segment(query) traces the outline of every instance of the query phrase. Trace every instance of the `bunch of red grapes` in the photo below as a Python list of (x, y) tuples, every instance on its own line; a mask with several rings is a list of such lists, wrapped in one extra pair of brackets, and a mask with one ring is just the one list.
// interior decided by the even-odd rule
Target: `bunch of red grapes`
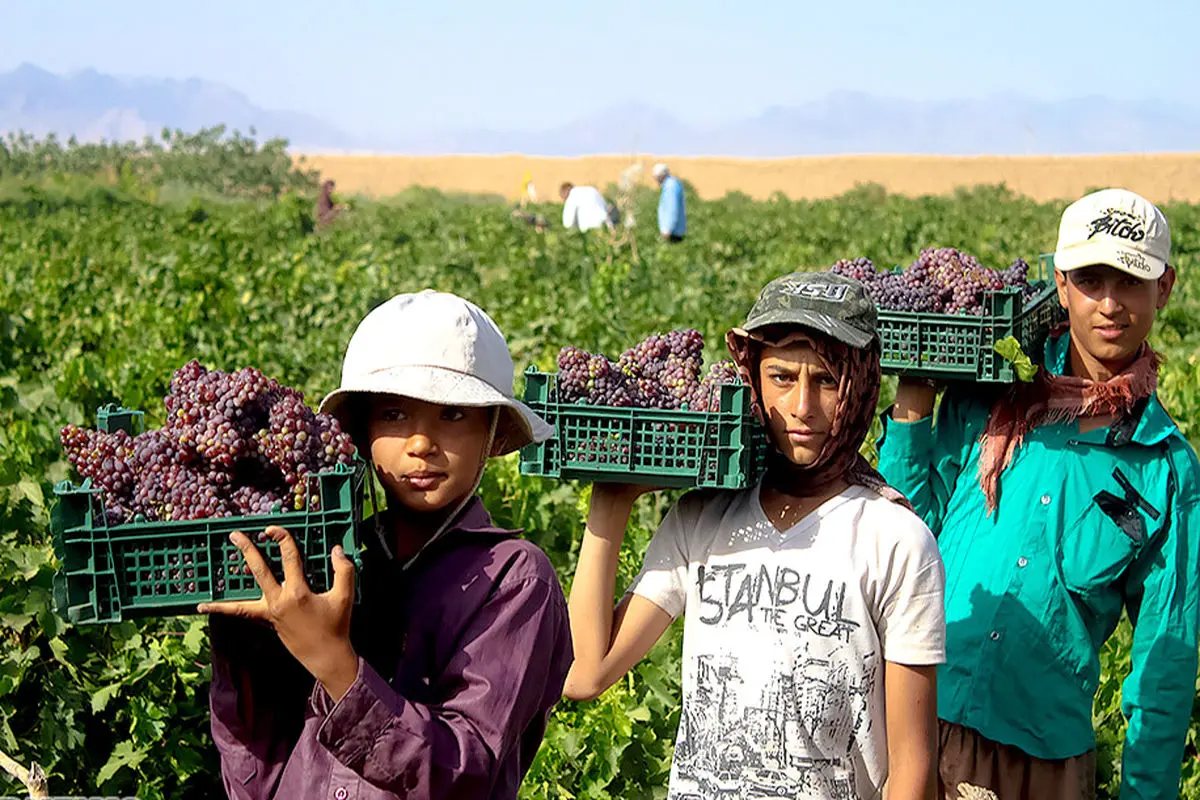
[(558, 396), (560, 403), (582, 402), (593, 405), (662, 409), (719, 410), (719, 397), (714, 390), (718, 384), (741, 382), (737, 370), (732, 361), (722, 361), (711, 365), (707, 374), (703, 374), (702, 355), (704, 343), (702, 335), (696, 329), (683, 329), (653, 335), (621, 354), (616, 362), (571, 346), (563, 347), (558, 356)]
[(839, 260), (830, 271), (859, 280), (879, 308), (898, 311), (980, 315), (984, 314), (983, 293), (1012, 287), (1019, 288), (1026, 297), (1036, 290), (1028, 281), (1028, 264), (1022, 259), (1016, 259), (1007, 269), (999, 270), (983, 267), (975, 257), (954, 248), (927, 248), (921, 252), (917, 259), (902, 271), (878, 270), (869, 259)]
[(123, 431), (109, 433), (67, 425), (61, 430), (61, 441), (68, 458), (79, 474), (99, 489), (108, 524), (118, 525), (133, 521), (187, 520), (268, 514), (276, 511), (321, 510), (314, 474), (351, 462), (356, 448), (334, 417), (315, 413), (305, 405), (303, 393), (268, 378), (255, 368), (242, 368), (230, 373), (206, 369), (193, 359), (174, 373), (165, 399), (166, 419), (163, 428), (131, 436)]

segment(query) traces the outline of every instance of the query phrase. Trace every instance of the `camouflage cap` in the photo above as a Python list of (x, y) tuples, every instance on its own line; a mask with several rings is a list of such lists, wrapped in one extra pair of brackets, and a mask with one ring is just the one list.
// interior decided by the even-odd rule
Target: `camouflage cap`
[(744, 325), (747, 332), (775, 325), (793, 325), (811, 328), (854, 347), (863, 348), (876, 337), (877, 311), (863, 284), (852, 278), (828, 272), (795, 272), (773, 280), (763, 288)]

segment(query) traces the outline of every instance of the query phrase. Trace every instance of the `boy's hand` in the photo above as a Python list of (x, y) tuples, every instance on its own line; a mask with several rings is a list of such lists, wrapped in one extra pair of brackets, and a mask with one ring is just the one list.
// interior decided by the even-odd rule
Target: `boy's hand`
[(896, 422), (907, 423), (916, 422), (929, 416), (933, 410), (937, 393), (941, 387), (934, 382), (904, 377), (899, 379), (892, 412), (892, 417)]
[(334, 571), (333, 587), (324, 594), (313, 594), (304, 577), (301, 554), (291, 535), (283, 527), (271, 526), (264, 533), (279, 544), (284, 576), (283, 585), (276, 581), (263, 557), (251, 540), (241, 532), (232, 533), (229, 538), (241, 551), (264, 596), (257, 600), (204, 603), (198, 606), (198, 613), (223, 614), (266, 622), (274, 628), (283, 644), (324, 687), (336, 703), (357, 679), (358, 658), (351, 645), (349, 635), (355, 583), (354, 565), (339, 546), (334, 547), (331, 557)]

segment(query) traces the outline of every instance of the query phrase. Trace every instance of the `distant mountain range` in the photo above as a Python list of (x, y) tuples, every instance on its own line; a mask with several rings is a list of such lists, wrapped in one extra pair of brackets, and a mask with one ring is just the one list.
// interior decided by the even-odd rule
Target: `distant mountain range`
[(30, 65), (24, 65), (0, 77), (0, 132), (21, 129), (40, 136), (53, 132), (87, 141), (140, 139), (147, 134), (156, 136), (163, 126), (191, 131), (222, 123), (246, 133), (252, 125), (261, 139), (282, 135), (291, 142), (293, 150), (310, 152), (351, 151), (417, 154), (465, 153), (480, 154), (515, 153), (556, 156), (635, 152), (660, 154), (771, 157), (857, 153), (972, 154), (1069, 154), (1200, 150), (1200, 110), (1154, 100), (1123, 100), (1097, 96), (1049, 102), (1009, 94), (978, 99), (925, 102), (886, 98), (858, 92), (842, 92), (796, 107), (773, 106), (754, 117), (706, 127), (688, 124), (657, 108), (634, 104), (615, 108), (542, 132), (465, 129), (401, 133), (343, 131), (308, 113), (261, 109), (240, 92), (221, 84), (195, 79), (119, 78), (88, 70), (62, 77)]

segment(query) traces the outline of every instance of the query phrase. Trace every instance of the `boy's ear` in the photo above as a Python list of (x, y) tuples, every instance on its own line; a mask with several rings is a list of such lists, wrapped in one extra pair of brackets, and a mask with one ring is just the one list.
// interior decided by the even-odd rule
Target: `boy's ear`
[(1063, 309), (1068, 308), (1067, 293), (1067, 283), (1068, 279), (1065, 273), (1057, 269), (1053, 272), (1056, 284), (1058, 301)]
[(1158, 280), (1158, 287), (1159, 293), (1157, 303), (1157, 310), (1162, 310), (1167, 304), (1169, 300), (1176, 282), (1177, 274), (1174, 267), (1168, 265), (1164, 273)]

